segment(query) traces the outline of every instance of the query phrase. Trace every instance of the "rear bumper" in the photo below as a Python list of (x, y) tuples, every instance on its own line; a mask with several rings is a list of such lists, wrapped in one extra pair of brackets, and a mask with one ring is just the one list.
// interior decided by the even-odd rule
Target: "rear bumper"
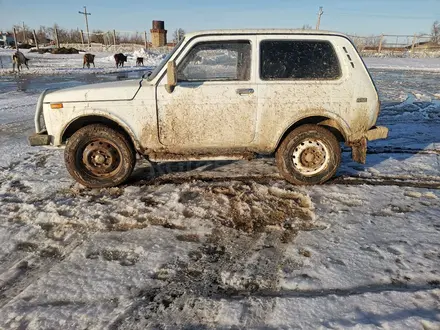
[(352, 157), (353, 161), (363, 164), (365, 164), (366, 160), (367, 148), (367, 141), (371, 141), (381, 139), (386, 139), (388, 136), (388, 128), (381, 126), (375, 126), (367, 131), (366, 134), (359, 139), (354, 141), (350, 141), (346, 142), (347, 146), (351, 147), (352, 151)]
[(385, 139), (388, 137), (388, 133), (389, 131), (387, 127), (381, 126), (376, 126), (367, 131), (367, 132), (365, 136), (368, 141), (371, 141), (381, 139)]

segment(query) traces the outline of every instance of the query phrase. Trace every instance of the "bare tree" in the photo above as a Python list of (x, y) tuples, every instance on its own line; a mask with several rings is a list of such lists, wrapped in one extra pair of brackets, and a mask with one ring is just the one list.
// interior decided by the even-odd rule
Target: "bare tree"
[(32, 33), (30, 29), (27, 25), (24, 25), (25, 32), (24, 37), (26, 38), (23, 38), (23, 25), (13, 25), (13, 29), (15, 28), (17, 32), (17, 42), (26, 43), (28, 43), (29, 39), (33, 38), (32, 37)]
[(304, 30), (311, 30), (312, 28), (312, 26), (308, 24), (304, 24), (301, 29)]
[[(54, 25), (54, 29), (56, 28), (57, 30), (59, 43), (66, 43), (70, 42), (70, 35), (69, 31), (63, 28), (62, 28), (57, 24)], [(53, 35), (55, 39), (55, 31)]]
[(439, 22), (438, 20), (433, 23), (431, 31), (431, 41), (434, 43), (439, 43), (440, 41), (440, 20)]
[(175, 30), (173, 34), (173, 41), (177, 43), (178, 42), (184, 37), (185, 33), (185, 31), (181, 28), (179, 28)]
[(364, 40), (364, 45), (367, 47), (374, 47), (378, 48), (380, 43), (381, 37), (382, 36), (377, 36), (371, 35), (373, 36), (366, 37)]
[(81, 37), (79, 29), (71, 29), (69, 32), (69, 42), (72, 43), (80, 43), (81, 41)]
[(101, 30), (94, 30), (92, 31), (94, 32), (90, 33), (91, 37), (91, 42), (96, 43), (104, 44), (104, 32)]
[(130, 42), (134, 44), (142, 44), (142, 37), (141, 33), (140, 33), (136, 31), (134, 35), (132, 34), (130, 38)]
[(36, 36), (38, 41), (40, 45), (42, 45), (46, 44), (48, 39), (47, 28), (44, 26), (40, 26), (38, 30), (36, 32)]

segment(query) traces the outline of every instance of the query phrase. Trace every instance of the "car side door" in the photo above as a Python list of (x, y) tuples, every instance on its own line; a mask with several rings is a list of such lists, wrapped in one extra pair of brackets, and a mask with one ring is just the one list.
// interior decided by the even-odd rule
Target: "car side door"
[(183, 153), (187, 150), (205, 152), (212, 150), (243, 148), (250, 144), (254, 139), (257, 116), (257, 92), (253, 62), (256, 37), (252, 36), (223, 36), (209, 37), (205, 36), (196, 38), (188, 43), (182, 52), (176, 57), (177, 75), (177, 84), (171, 93), (166, 90), (166, 74), (162, 77), (157, 86), (157, 109), (159, 136), (160, 143), (166, 146), (169, 151)]

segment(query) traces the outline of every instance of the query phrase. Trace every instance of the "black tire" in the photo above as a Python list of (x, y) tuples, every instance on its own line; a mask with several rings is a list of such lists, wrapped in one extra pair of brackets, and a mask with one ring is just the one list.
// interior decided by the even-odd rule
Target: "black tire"
[(81, 184), (90, 188), (103, 188), (116, 186), (121, 184), (127, 180), (135, 167), (136, 157), (134, 149), (130, 141), (121, 133), (113, 129), (101, 124), (91, 124), (80, 129), (71, 136), (68, 141), (64, 153), (65, 163), (68, 171), (73, 178)]
[(308, 185), (321, 184), (327, 181), (336, 173), (341, 161), (341, 149), (338, 141), (334, 135), (328, 130), (318, 125), (306, 124), (295, 129), (286, 136), (279, 147), (276, 153), (276, 158), (277, 166), (281, 175), (288, 181), (297, 185)]

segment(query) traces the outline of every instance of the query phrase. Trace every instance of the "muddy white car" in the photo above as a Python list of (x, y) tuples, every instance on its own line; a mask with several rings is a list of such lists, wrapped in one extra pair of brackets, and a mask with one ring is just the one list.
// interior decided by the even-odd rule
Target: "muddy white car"
[(340, 141), (351, 147), (353, 160), (365, 163), (367, 141), (388, 137), (388, 128), (375, 126), (380, 107), (377, 91), (367, 69), (350, 40), (345, 35), (331, 32), (294, 30), (222, 30), (188, 34), (146, 79), (88, 85), (51, 92), (44, 91), (38, 101), (35, 117), (36, 134), (29, 137), (30, 145), (50, 145), (65, 148), (65, 163), (70, 174), (79, 182), (88, 187), (108, 187), (122, 184), (133, 171), (137, 153), (154, 162), (205, 160), (248, 159), (259, 154), (275, 154), (278, 168), (283, 177), (294, 184), (320, 184), (331, 178), (336, 172), (341, 160)]

